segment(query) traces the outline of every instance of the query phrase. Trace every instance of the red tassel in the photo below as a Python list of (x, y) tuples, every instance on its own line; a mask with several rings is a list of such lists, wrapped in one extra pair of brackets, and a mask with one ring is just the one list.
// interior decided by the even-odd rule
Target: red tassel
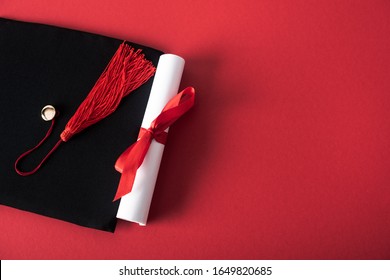
[(44, 139), (39, 142), (37, 146), (22, 154), (15, 162), (15, 169), (18, 174), (22, 176), (27, 176), (35, 173), (53, 152), (58, 148), (60, 144), (67, 141), (74, 135), (111, 114), (117, 109), (122, 98), (126, 96), (139, 87), (154, 75), (156, 69), (150, 61), (146, 60), (143, 54), (141, 54), (141, 50), (135, 50), (124, 42), (120, 46), (86, 98), (80, 105), (65, 127), (64, 131), (60, 135), (60, 139), (39, 164), (38, 166), (31, 171), (25, 172), (20, 170), (18, 166), (19, 162), (33, 151), (40, 147), (45, 140), (50, 136), (54, 123), (54, 119), (49, 130)]
[(66, 126), (60, 137), (65, 143), (74, 135), (111, 114), (117, 109), (122, 98), (124, 97), (147, 81), (155, 73), (155, 68), (151, 62), (145, 59), (143, 54), (141, 54), (141, 50), (135, 50), (125, 43), (122, 43), (112, 58), (110, 62), (86, 98), (81, 104)]

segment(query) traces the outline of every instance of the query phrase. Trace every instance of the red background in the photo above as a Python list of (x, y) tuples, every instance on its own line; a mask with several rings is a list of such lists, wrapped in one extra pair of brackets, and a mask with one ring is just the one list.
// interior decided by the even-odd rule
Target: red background
[(0, 205), (0, 258), (5, 259), (303, 259), (390, 259), (390, 78), (390, 4), (389, 0), (345, 1), (248, 1), (138, 1), (116, 0), (105, 1), (89, 0), (0, 0), (0, 16), (15, 19), (56, 25), (126, 39), (180, 55), (187, 60), (181, 88), (192, 85), (197, 89), (197, 103), (190, 113), (177, 122), (171, 129), (151, 209), (149, 224), (145, 227), (120, 221), (114, 234), (89, 229)]

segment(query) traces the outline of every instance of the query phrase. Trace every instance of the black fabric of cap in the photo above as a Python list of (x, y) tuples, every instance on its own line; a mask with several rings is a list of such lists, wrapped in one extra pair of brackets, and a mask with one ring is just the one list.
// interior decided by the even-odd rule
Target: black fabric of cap
[[(55, 144), (68, 121), (85, 98), (123, 40), (115, 39), (88, 33), (34, 23), (29, 23), (0, 18), (0, 168), (0, 203), (9, 206), (74, 223), (80, 225), (107, 231), (114, 231), (116, 223), (116, 214), (119, 202), (112, 202), (121, 176), (114, 167), (117, 157), (136, 140), (150, 93), (153, 77), (145, 84), (123, 99), (117, 110), (111, 115), (76, 135), (57, 149), (36, 174), (24, 177), (17, 174), (14, 169), (15, 160), (24, 152), (36, 145), (45, 135), (51, 124), (41, 119), (41, 109), (46, 105), (53, 105), (60, 113), (56, 118), (56, 123), (52, 134), (42, 146), (21, 162), (20, 168), (26, 171), (33, 169)], [(156, 66), (161, 52), (154, 49), (132, 43), (127, 43), (133, 47), (142, 49), (146, 58)]]

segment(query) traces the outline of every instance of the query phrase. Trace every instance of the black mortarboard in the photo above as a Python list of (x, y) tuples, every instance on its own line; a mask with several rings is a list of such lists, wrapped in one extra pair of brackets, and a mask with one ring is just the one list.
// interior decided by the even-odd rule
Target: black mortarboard
[[(76, 136), (56, 151), (38, 172), (30, 176), (24, 177), (17, 174), (14, 168), (15, 161), (21, 154), (35, 145), (44, 137), (50, 125), (41, 118), (41, 109), (47, 104), (53, 105), (60, 112), (52, 133), (39, 149), (34, 152), (20, 163), (24, 170), (32, 170), (56, 143), (66, 124), (86, 97), (122, 42), (123, 41), (98, 35), (40, 24), (21, 22), (0, 18), (0, 134), (0, 203), (6, 205), (85, 226), (114, 232), (119, 201), (112, 202), (120, 177), (114, 168), (115, 160), (129, 145), (136, 141), (154, 77), (123, 99), (115, 112)], [(126, 43), (137, 49), (141, 49), (146, 58), (156, 66), (162, 52), (133, 43)]]

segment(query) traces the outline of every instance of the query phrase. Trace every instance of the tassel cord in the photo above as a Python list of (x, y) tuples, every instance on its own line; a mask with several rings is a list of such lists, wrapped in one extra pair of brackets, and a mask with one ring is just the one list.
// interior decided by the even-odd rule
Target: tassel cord
[(40, 147), (51, 134), (55, 123), (55, 117), (52, 121), (51, 125), (45, 136), (36, 146), (20, 155), (16, 161), (14, 166), (17, 173), (22, 176), (28, 176), (33, 174), (37, 172), (44, 163), (49, 157), (59, 146), (63, 141), (60, 139), (44, 158), (42, 160), (33, 170), (29, 171), (21, 171), (18, 167), (20, 161), (27, 156)]

